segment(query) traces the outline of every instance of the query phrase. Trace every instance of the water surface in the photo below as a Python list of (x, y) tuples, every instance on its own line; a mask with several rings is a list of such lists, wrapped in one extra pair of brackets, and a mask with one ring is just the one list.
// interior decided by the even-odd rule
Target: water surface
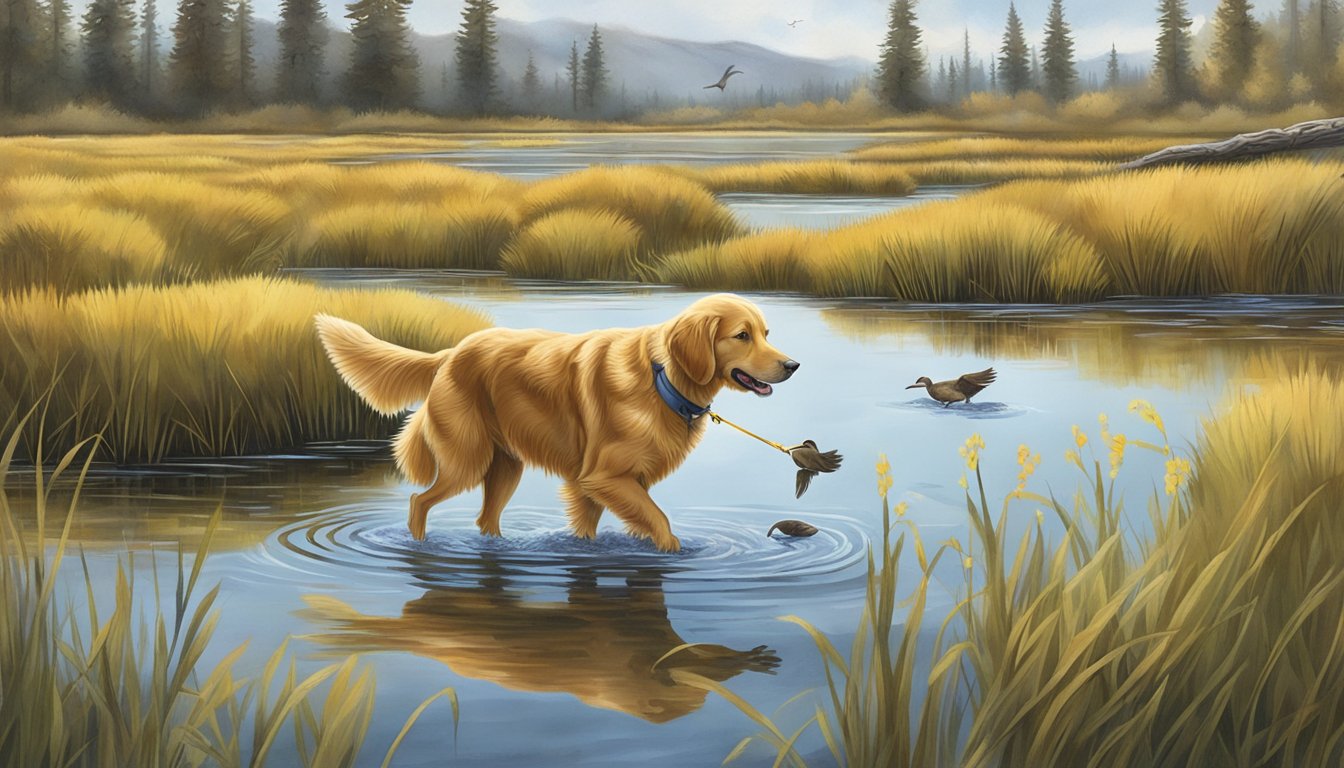
[[(960, 444), (979, 432), (987, 445), (982, 465), (993, 498), (1015, 485), (1017, 446), (1025, 443), (1045, 458), (1033, 487), (1068, 496), (1078, 480), (1062, 459), (1074, 423), (1094, 432), (1099, 412), (1111, 414), (1112, 428), (1152, 440), (1151, 427), (1125, 412), (1129, 401), (1143, 397), (1159, 407), (1178, 450), (1234, 387), (1253, 386), (1285, 359), (1339, 367), (1344, 347), (1341, 300), (1238, 297), (1186, 302), (1117, 302), (1081, 307), (922, 306), (756, 294), (771, 325), (771, 341), (803, 365), (770, 399), (724, 392), (713, 405), (724, 416), (780, 442), (810, 438), (847, 456), (840, 472), (818, 478), (801, 501), (793, 497), (793, 468), (788, 459), (730, 429), (713, 426), (680, 470), (652, 490), (686, 549), (670, 556), (626, 536), (608, 515), (593, 543), (569, 536), (556, 479), (529, 470), (502, 519), (504, 538), (484, 538), (473, 528), (480, 492), (453, 498), (431, 513), (428, 540), (414, 542), (403, 528), (410, 487), (396, 477), (382, 442), (310, 446), (281, 457), (176, 462), (146, 470), (97, 471), (89, 484), (75, 531), (101, 584), (125, 546), (169, 551), (180, 540), (192, 547), (207, 517), (221, 504), (225, 519), (204, 578), (223, 582), (219, 635), (207, 662), (250, 639), (244, 662), (253, 671), (287, 634), (308, 667), (353, 651), (366, 654), (378, 674), (379, 707), (370, 744), (380, 754), (412, 708), (445, 685), (457, 689), (463, 715), (456, 742), (445, 710), (427, 715), (400, 751), (396, 765), (537, 766), (716, 765), (754, 725), (723, 699), (677, 681), (677, 669), (718, 680), (765, 712), (773, 712), (801, 691), (825, 684), (817, 654), (804, 632), (777, 619), (788, 613), (810, 619), (845, 647), (862, 600), (865, 547), (882, 534), (873, 466), (879, 452), (889, 455), (895, 480), (893, 493), (932, 542), (965, 537)], [(318, 270), (299, 274), (328, 285), (405, 287), (486, 310), (499, 325), (577, 331), (663, 322), (700, 295), (658, 286), (529, 282), (482, 274)], [(944, 408), (903, 387), (920, 375), (945, 378), (993, 365), (1001, 377), (969, 407)], [(1120, 482), (1138, 522), (1161, 475), (1160, 457), (1133, 451)], [(823, 531), (809, 540), (767, 539), (768, 526), (783, 518), (807, 519)], [(958, 574), (950, 573), (936, 589), (929, 610), (940, 616), (954, 602)], [(805, 698), (778, 715), (785, 726), (805, 721), (817, 699)], [(1012, 526), (1034, 518), (1032, 504), (1011, 506)], [(746, 765), (766, 761), (766, 749), (751, 749)], [(814, 737), (804, 751), (824, 749)]]

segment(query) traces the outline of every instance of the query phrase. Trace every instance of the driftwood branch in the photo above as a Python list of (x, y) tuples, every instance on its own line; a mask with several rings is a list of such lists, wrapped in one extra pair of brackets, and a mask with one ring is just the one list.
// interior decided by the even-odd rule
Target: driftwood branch
[(1118, 166), (1122, 170), (1132, 170), (1172, 164), (1195, 164), (1233, 161), (1277, 152), (1338, 147), (1344, 146), (1344, 116), (1303, 122), (1284, 129), (1273, 129), (1239, 135), (1217, 142), (1169, 147)]

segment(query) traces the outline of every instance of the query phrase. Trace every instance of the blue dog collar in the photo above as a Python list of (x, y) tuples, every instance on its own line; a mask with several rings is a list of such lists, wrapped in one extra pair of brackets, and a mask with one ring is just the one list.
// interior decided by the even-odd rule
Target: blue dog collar
[(654, 382), (656, 391), (665, 404), (685, 420), (688, 425), (695, 419), (701, 417), (709, 411), (710, 405), (699, 406), (680, 393), (671, 383), (662, 364), (653, 361)]

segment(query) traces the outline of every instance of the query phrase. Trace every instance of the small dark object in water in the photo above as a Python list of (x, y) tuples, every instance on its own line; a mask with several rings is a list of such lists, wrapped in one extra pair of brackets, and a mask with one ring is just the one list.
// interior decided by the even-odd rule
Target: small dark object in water
[(805, 522), (791, 519), (777, 522), (770, 529), (767, 533), (767, 537), (770, 537), (776, 529), (787, 536), (794, 537), (809, 537), (818, 533), (819, 529)]

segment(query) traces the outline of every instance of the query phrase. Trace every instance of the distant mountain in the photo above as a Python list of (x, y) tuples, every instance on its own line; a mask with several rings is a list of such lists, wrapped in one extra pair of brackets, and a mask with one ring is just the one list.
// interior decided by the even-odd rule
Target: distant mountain
[[(612, 91), (618, 94), (624, 86), (632, 100), (644, 102), (656, 92), (664, 104), (681, 103), (689, 96), (702, 103), (740, 100), (762, 88), (767, 92), (793, 92), (811, 83), (814, 90), (825, 91), (844, 86), (872, 72), (873, 64), (861, 58), (818, 59), (792, 55), (753, 44), (735, 41), (704, 43), (659, 37), (616, 26), (599, 27)], [(566, 89), (565, 70), (572, 42), (578, 43), (581, 56), (593, 26), (560, 18), (527, 23), (500, 17), (497, 22), (499, 63), (504, 90), (509, 91), (521, 80), (529, 52), (534, 56), (544, 90), (552, 89), (557, 75)], [(443, 69), (448, 66), (450, 88), (454, 86), (454, 40), (452, 34), (429, 36), (414, 33), (412, 43), (420, 59), (422, 92), (430, 105), (444, 102)], [(254, 50), (260, 86), (270, 88), (279, 47), (274, 21), (256, 21)], [(330, 29), (325, 64), (333, 88), (350, 55), (350, 35), (345, 29)], [(703, 85), (716, 81), (730, 63), (744, 72), (732, 80), (728, 94), (702, 90)]]

